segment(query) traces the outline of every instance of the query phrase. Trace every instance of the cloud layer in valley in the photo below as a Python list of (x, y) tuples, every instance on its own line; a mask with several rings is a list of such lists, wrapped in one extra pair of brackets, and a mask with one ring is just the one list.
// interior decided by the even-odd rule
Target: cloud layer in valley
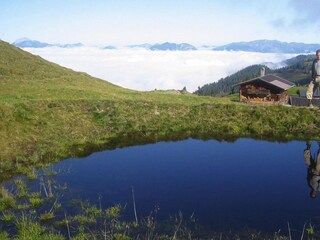
[(180, 89), (186, 87), (188, 91), (193, 92), (200, 86), (209, 83), (215, 82), (247, 66), (267, 62), (278, 63), (284, 60), (296, 56), (291, 54), (260, 53), (216, 51), (201, 50), (195, 51), (151, 51), (143, 49), (126, 49), (106, 50), (90, 47), (73, 48), (69, 49), (53, 47), (47, 48), (30, 48), (25, 50), (42, 57), (48, 60), (77, 71), (85, 72), (93, 76), (103, 79), (119, 86), (131, 89), (145, 91), (153, 90)]

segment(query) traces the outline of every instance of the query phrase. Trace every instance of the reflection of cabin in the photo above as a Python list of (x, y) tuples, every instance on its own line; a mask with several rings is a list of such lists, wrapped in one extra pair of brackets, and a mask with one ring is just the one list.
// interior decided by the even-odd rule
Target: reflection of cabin
[(294, 83), (274, 75), (269, 74), (267, 75), (263, 75), (259, 77), (240, 83), (235, 86), (240, 86), (240, 102), (265, 103), (288, 103), (289, 98), (287, 90), (295, 85)]

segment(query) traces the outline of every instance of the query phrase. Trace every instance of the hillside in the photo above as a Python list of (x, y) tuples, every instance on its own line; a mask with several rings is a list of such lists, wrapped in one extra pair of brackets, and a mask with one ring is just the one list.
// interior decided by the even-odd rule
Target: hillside
[[(193, 93), (203, 96), (222, 96), (231, 94), (238, 91), (233, 85), (259, 76), (260, 68), (264, 65), (252, 65), (241, 70), (216, 82), (207, 84), (203, 86), (198, 88), (199, 89)], [(276, 69), (271, 69), (266, 66), (264, 66), (266, 70), (266, 74), (273, 74), (281, 77), (293, 82), (298, 86), (307, 84), (310, 80), (310, 74), (309, 74), (314, 56), (315, 55), (301, 55), (284, 61), (285, 67), (280, 68)]]
[[(245, 68), (225, 78), (220, 79), (218, 82), (210, 83), (198, 88), (198, 90), (194, 92), (196, 94), (202, 96), (222, 96), (230, 94), (232, 94), (234, 89), (233, 86), (234, 85), (240, 82), (251, 79), (258, 76), (260, 69), (263, 65), (254, 65)], [(267, 67), (266, 68), (266, 74), (270, 73), (271, 70)]]
[(286, 60), (285, 63), (287, 66), (282, 68), (276, 69), (274, 70), (274, 74), (276, 74), (295, 83), (298, 86), (308, 84), (310, 81), (310, 74), (312, 65), (312, 61), (315, 59), (314, 54), (310, 54), (312, 55), (300, 55), (296, 57)]
[(111, 98), (119, 98), (119, 92), (124, 93), (129, 91), (102, 80), (94, 78), (85, 73), (76, 72), (45, 60), (38, 56), (35, 56), (29, 53), (14, 47), (7, 43), (0, 41), (0, 74), (1, 100), (8, 99), (19, 99), (23, 98), (30, 99), (62, 99), (68, 96), (68, 99), (95, 98), (101, 98), (107, 96)]
[[(85, 151), (81, 148), (107, 142), (117, 136), (131, 134), (142, 131), (156, 131), (159, 127), (159, 120), (167, 119), (167, 124), (180, 120), (174, 118), (175, 114), (184, 115), (176, 109), (181, 105), (189, 106), (215, 102), (211, 99), (199, 98), (193, 95), (169, 94), (157, 91), (153, 92), (139, 92), (123, 88), (93, 77), (85, 73), (77, 72), (47, 61), (38, 56), (33, 55), (0, 40), (0, 115), (1, 119), (0, 126), (0, 161), (6, 159), (22, 159), (32, 156), (37, 159), (42, 158), (42, 154), (48, 154), (60, 156), (69, 156), (72, 152)], [(165, 134), (169, 129), (174, 132), (174, 125), (161, 128)], [(162, 108), (169, 110), (164, 114), (158, 116)]]
[[(74, 100), (79, 100), (83, 99), (90, 100), (141, 100), (146, 101), (161, 100), (165, 102), (169, 102), (172, 100), (165, 94), (161, 94), (158, 92), (141, 92), (123, 88), (81, 72), (76, 72), (72, 70), (47, 61), (38, 56), (33, 55), (27, 52), (15, 47), (8, 43), (0, 41), (0, 101), (11, 100), (17, 101), (31, 100), (57, 100), (61, 99)], [(192, 102), (196, 96), (191, 96), (187, 98), (183, 96), (176, 96), (177, 100), (182, 102)]]
[(49, 162), (56, 161), (69, 157), (89, 154), (95, 151), (133, 145), (149, 143), (165, 140), (177, 140), (191, 137), (205, 139), (213, 138), (223, 140), (233, 140), (240, 137), (262, 138), (283, 141), (294, 139), (304, 139), (308, 136), (317, 139), (320, 123), (319, 113), (308, 109), (298, 109), (281, 106), (268, 107), (264, 106), (253, 106), (236, 103), (224, 98), (200, 97), (193, 94), (178, 94), (159, 91), (141, 92), (125, 89), (102, 80), (92, 77), (87, 74), (74, 71), (49, 62), (15, 47), (0, 40), (0, 182), (16, 174), (31, 172), (33, 167)]

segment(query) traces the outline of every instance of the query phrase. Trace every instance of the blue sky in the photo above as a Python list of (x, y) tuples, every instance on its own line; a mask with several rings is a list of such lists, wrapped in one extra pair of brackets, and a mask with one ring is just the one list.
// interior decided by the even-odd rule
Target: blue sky
[(36, 40), (52, 43), (70, 43), (81, 42), (85, 44), (104, 44), (119, 45), (149, 43), (158, 43), (166, 41), (175, 42), (186, 42), (197, 45), (204, 44), (217, 45), (240, 41), (248, 41), (260, 39), (274, 39), (289, 42), (319, 43), (317, 35), (320, 29), (320, 18), (317, 11), (320, 7), (320, 0), (271, 0), (267, 1), (245, 0), (165, 0), (158, 1), (146, 0), (23, 0), (0, 0), (0, 39), (8, 42), (12, 42), (19, 38), (25, 37)]

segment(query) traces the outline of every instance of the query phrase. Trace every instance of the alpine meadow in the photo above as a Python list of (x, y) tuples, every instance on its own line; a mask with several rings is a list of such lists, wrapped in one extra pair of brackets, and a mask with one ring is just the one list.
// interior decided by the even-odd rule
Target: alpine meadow
[(40, 165), (45, 162), (52, 162), (73, 156), (81, 156), (89, 154), (94, 151), (170, 139), (200, 138), (205, 139), (213, 138), (223, 140), (232, 140), (242, 137), (249, 137), (259, 139), (271, 139), (275, 141), (288, 141), (294, 139), (319, 139), (320, 111), (299, 107), (285, 106), (279, 105), (267, 106), (243, 104), (229, 98), (199, 96), (182, 91), (158, 91), (142, 92), (125, 89), (102, 80), (92, 77), (85, 73), (74, 71), (49, 62), (39, 57), (26, 52), (1, 40), (0, 45), (0, 146), (2, 150), (0, 154), (1, 181), (21, 172), (28, 172), (28, 168)]

